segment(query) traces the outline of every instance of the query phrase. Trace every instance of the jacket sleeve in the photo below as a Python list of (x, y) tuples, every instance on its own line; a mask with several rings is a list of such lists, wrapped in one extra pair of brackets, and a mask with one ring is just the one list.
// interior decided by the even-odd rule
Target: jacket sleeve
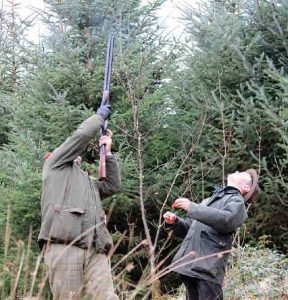
[(188, 210), (188, 216), (211, 227), (217, 231), (221, 233), (231, 233), (243, 223), (244, 223), (247, 218), (247, 213), (244, 202), (244, 198), (237, 196), (232, 196), (227, 202), (222, 209), (218, 209), (213, 207), (207, 206), (202, 203), (198, 204), (194, 203), (191, 203)]
[(166, 223), (164, 223), (164, 230), (167, 231), (173, 230), (173, 234), (177, 237), (181, 238), (185, 238), (190, 228), (193, 221), (194, 220), (188, 217), (184, 219), (179, 217), (178, 216), (175, 222), (175, 223), (170, 225)]
[(67, 138), (65, 142), (55, 149), (52, 154), (47, 161), (46, 166), (49, 168), (56, 168), (68, 163), (72, 162), (76, 158), (83, 153), (87, 147), (90, 140), (95, 136), (97, 132), (99, 132), (101, 127), (104, 122), (104, 119), (98, 115), (95, 114), (89, 118), (84, 121), (73, 134), (71, 137)]
[(116, 159), (114, 155), (112, 155), (106, 157), (106, 168), (107, 176), (106, 180), (101, 181), (97, 180), (94, 180), (94, 184), (96, 184), (100, 194), (101, 199), (112, 195), (116, 193), (121, 191), (121, 178), (118, 164)]

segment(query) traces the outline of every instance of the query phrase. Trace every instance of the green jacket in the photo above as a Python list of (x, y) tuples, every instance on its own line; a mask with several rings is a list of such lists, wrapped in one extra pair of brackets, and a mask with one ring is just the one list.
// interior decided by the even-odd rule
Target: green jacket
[[(180, 247), (173, 260), (173, 270), (180, 274), (222, 284), (224, 278), (229, 252), (232, 246), (232, 236), (235, 230), (244, 223), (247, 218), (247, 214), (245, 206), (245, 202), (239, 191), (233, 187), (228, 186), (214, 193), (211, 197), (204, 200), (199, 204), (191, 203), (188, 210), (188, 217), (184, 219), (178, 217), (176, 222), (171, 226), (165, 225), (166, 230), (172, 229), (175, 235), (183, 239)], [(217, 253), (225, 252), (222, 254), (217, 255)]]
[(82, 248), (87, 248), (93, 246), (97, 247), (99, 252), (108, 252), (113, 245), (111, 236), (109, 235), (104, 218), (104, 212), (101, 205), (100, 198), (112, 195), (120, 191), (121, 181), (117, 162), (114, 156), (107, 156), (106, 160), (107, 180), (101, 182), (89, 176), (87, 172), (83, 171), (80, 166), (74, 163), (74, 159), (83, 153), (91, 139), (99, 132), (104, 121), (99, 115), (93, 115), (82, 123), (72, 136), (67, 139), (64, 143), (54, 150), (51, 156), (46, 161), (43, 168), (42, 183), (42, 196), (41, 201), (42, 223), (38, 241), (41, 249), (46, 241), (67, 244), (75, 240), (73, 244)]

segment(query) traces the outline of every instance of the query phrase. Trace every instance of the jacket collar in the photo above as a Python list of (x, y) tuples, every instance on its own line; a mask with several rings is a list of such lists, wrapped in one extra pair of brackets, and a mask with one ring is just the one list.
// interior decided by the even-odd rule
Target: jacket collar
[(234, 194), (238, 193), (241, 194), (240, 190), (235, 187), (231, 186), (226, 186), (222, 189), (225, 191), (225, 194)]
[(207, 205), (209, 205), (218, 199), (222, 197), (226, 194), (239, 194), (241, 195), (240, 191), (235, 187), (231, 186), (220, 187), (218, 186), (216, 187), (215, 187), (214, 191), (211, 196), (207, 203)]

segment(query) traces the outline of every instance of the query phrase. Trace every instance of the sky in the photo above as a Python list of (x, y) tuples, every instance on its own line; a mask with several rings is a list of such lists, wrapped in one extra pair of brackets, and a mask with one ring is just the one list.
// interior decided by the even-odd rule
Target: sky
[[(45, 26), (41, 21), (39, 14), (37, 13), (38, 9), (40, 11), (44, 10), (45, 12), (45, 5), (44, 1), (40, 0), (14, 0), (14, 1), (17, 5), (16, 11), (20, 16), (22, 19), (26, 19), (29, 21), (33, 21), (34, 26), (29, 30), (28, 34), (28, 38), (33, 41), (35, 42), (39, 40), (39, 36), (45, 32)], [(4, 11), (10, 11), (11, 5), (7, 0), (4, 0), (3, 3)]]
[[(36, 11), (44, 11), (45, 13), (46, 6), (43, 0), (14, 0), (18, 5), (17, 11), (22, 18), (28, 18), (28, 20), (33, 20), (34, 26), (29, 30), (28, 34), (28, 38), (36, 42), (42, 34), (45, 34), (45, 25), (41, 22), (41, 18), (37, 15)], [(158, 13), (161, 22), (167, 27), (167, 31), (171, 32), (176, 36), (181, 34), (183, 30), (183, 26), (179, 23), (178, 19), (181, 15), (181, 11), (176, 7), (184, 4), (195, 5), (198, 0), (166, 0), (166, 1)], [(5, 0), (4, 0), (3, 4), (4, 6), (4, 10), (9, 10), (9, 3)], [(153, 3), (153, 0), (142, 0), (142, 4)]]

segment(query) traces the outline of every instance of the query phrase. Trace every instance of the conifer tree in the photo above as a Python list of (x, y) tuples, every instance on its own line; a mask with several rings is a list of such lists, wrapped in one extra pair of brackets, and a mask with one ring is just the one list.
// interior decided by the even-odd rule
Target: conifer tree
[[(106, 32), (102, 21), (82, 24), (81, 18), (91, 18), (89, 8), (94, 9), (93, 5), (87, 0), (87, 10), (82, 10), (80, 14), (85, 13), (80, 19), (69, 15), (69, 3), (50, 2), (53, 11), (57, 13), (58, 18), (51, 20), (52, 33), (43, 43), (43, 51), (34, 50), (35, 71), (29, 75), (23, 87), (15, 93), (6, 107), (12, 115), (8, 125), (10, 129), (8, 142), (0, 152), (1, 162), (1, 200), (2, 213), (0, 220), (3, 228), (7, 218), (7, 210), (9, 206), (13, 236), (21, 239), (32, 225), (34, 247), (36, 242), (40, 221), (41, 170), (43, 162), (43, 154), (48, 150), (52, 150), (65, 140), (82, 120), (92, 111), (87, 109), (98, 107), (101, 98), (104, 67)], [(156, 163), (160, 155), (162, 162), (167, 158), (156, 150), (166, 143), (158, 133), (161, 128), (161, 115), (164, 105), (161, 92), (156, 93), (161, 86), (163, 67), (171, 62), (173, 58), (165, 54), (164, 48), (166, 41), (158, 36), (154, 13), (161, 3), (138, 8), (137, 1), (125, 2), (116, 2), (121, 6), (113, 7), (109, 1), (100, 1), (98, 5), (104, 5), (103, 18), (116, 18), (110, 30), (117, 35), (112, 96), (114, 115), (111, 121), (116, 133), (115, 138), (116, 148), (120, 148), (120, 157), (123, 161), (124, 193), (116, 198), (106, 200), (105, 207), (109, 208), (114, 201), (118, 204), (114, 211), (119, 217), (118, 210), (122, 208), (121, 216), (136, 212), (132, 219), (110, 219), (110, 228), (122, 232), (129, 227), (128, 223), (132, 221), (137, 229), (131, 245), (124, 243), (119, 254), (124, 253), (146, 237), (141, 229), (149, 215), (141, 215), (138, 202), (132, 203), (138, 198), (139, 190), (135, 176), (139, 178), (137, 167), (137, 154), (134, 150), (136, 134), (133, 124), (134, 109), (141, 111), (140, 130), (137, 134), (142, 134), (148, 137), (152, 127), (159, 126), (152, 136), (159, 137), (160, 144), (150, 151), (156, 155), (154, 159)], [(143, 246), (133, 259), (138, 265), (129, 276), (136, 281), (141, 277), (140, 269), (149, 267), (149, 251)], [(147, 151), (147, 155), (140, 160), (151, 162), (141, 172), (148, 173), (155, 168), (150, 159), (148, 143), (140, 145), (142, 151)], [(154, 206), (149, 198), (145, 197), (142, 202), (152, 211)], [(149, 284), (144, 286), (140, 293), (151, 293)], [(128, 85), (132, 90), (132, 95), (136, 102), (132, 105), (132, 99), (127, 92)], [(129, 260), (122, 263), (121, 268), (128, 264)], [(149, 180), (143, 188), (147, 189)], [(78, 14), (74, 9), (72, 14)], [(152, 178), (146, 177), (152, 182)]]
[[(203, 1), (198, 10), (185, 8), (185, 16), (187, 28), (193, 47), (187, 48), (185, 81), (178, 80), (180, 98), (176, 101), (186, 111), (184, 115), (186, 124), (191, 124), (192, 129), (206, 114), (206, 120), (199, 146), (193, 158), (188, 162), (191, 166), (191, 176), (198, 181), (204, 175), (207, 188), (215, 183), (224, 183), (224, 175), (235, 170), (244, 170), (250, 167), (258, 169), (260, 173), (260, 184), (263, 191), (259, 203), (251, 207), (251, 216), (248, 221), (249, 240), (264, 235), (269, 235), (272, 242), (282, 249), (286, 249), (284, 238), (286, 229), (281, 226), (287, 217), (285, 206), (287, 202), (287, 184), (285, 178), (284, 162), (287, 155), (287, 131), (285, 111), (285, 97), (287, 69), (287, 19), (288, 9), (286, 1), (277, 1), (277, 5), (272, 1), (240, 1)], [(199, 197), (201, 190), (194, 184), (194, 197)]]

